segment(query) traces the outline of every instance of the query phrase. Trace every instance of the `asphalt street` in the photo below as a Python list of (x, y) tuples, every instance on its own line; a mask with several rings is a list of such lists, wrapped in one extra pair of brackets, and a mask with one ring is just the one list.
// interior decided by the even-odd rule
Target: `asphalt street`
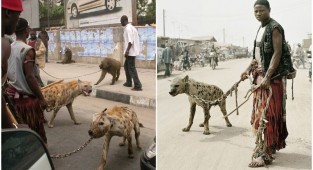
[[(119, 170), (140, 169), (140, 156), (144, 150), (150, 146), (156, 133), (155, 127), (155, 123), (156, 118), (154, 109), (145, 108), (98, 98), (92, 97), (78, 96), (74, 101), (73, 108), (77, 119), (83, 123), (79, 125), (75, 125), (71, 119), (67, 110), (66, 107), (61, 108), (54, 122), (54, 128), (49, 128), (45, 124), (45, 128), (48, 140), (48, 149), (51, 154), (65, 154), (78, 148), (90, 138), (88, 134), (89, 127), (92, 120), (92, 115), (95, 113), (100, 112), (105, 108), (109, 108), (115, 106), (126, 106), (136, 111), (139, 121), (145, 126), (141, 130), (140, 140), (141, 142), (142, 150), (137, 150), (135, 143), (135, 137), (133, 132), (133, 141), (134, 159), (128, 159), (127, 145), (122, 147), (118, 145), (121, 139), (120, 137), (113, 137), (111, 141), (107, 158), (106, 170)], [(102, 146), (104, 141), (104, 137), (98, 139), (94, 139), (82, 150), (68, 157), (60, 159), (53, 159), (53, 162), (57, 170), (89, 170), (96, 169), (100, 161), (102, 154)], [(49, 119), (53, 112), (45, 113), (47, 119)]]
[[(182, 128), (186, 127), (189, 119), (189, 104), (187, 94), (181, 94), (175, 97), (170, 96), (169, 93), (171, 80), (176, 77), (183, 77), (188, 74), (190, 78), (210, 84), (217, 85), (225, 91), (229, 90), (233, 84), (239, 80), (240, 75), (252, 59), (239, 59), (220, 62), (215, 71), (208, 67), (194, 67), (190, 72), (174, 71), (172, 77), (167, 78), (163, 78), (162, 73), (158, 74), (157, 88), (158, 86), (157, 101), (157, 134), (158, 138), (157, 142), (158, 170), (178, 169), (181, 170), (237, 170), (252, 169), (248, 167), (255, 144), (255, 137), (252, 132), (250, 122), (250, 118), (252, 106), (252, 98), (239, 109), (239, 115), (233, 114), (228, 117), (233, 126), (227, 128), (219, 107), (212, 107), (211, 112), (211, 117), (209, 121), (210, 135), (203, 135), (203, 128), (198, 126), (203, 121), (204, 115), (202, 109), (197, 106), (193, 125), (189, 132), (183, 132)], [(311, 138), (312, 116), (311, 83), (307, 77), (308, 73), (308, 69), (298, 69), (297, 76), (294, 83), (294, 95), (295, 99), (291, 101), (291, 80), (288, 80), (287, 87), (287, 126), (289, 135), (286, 141), (287, 147), (277, 152), (274, 156), (277, 159), (267, 168), (278, 170), (312, 169), (312, 143)], [(239, 84), (238, 95), (238, 104), (242, 103), (245, 99), (244, 97), (250, 87), (250, 82), (247, 80)], [(235, 108), (235, 99), (234, 94), (226, 99), (228, 113)], [(267, 169), (265, 166), (257, 169)]]

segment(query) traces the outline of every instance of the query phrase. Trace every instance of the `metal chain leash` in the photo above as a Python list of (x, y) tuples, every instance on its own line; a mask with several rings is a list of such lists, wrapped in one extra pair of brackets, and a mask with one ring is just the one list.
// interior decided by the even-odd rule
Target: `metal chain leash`
[(51, 77), (57, 79), (72, 79), (81, 77), (94, 74), (99, 72), (102, 71), (101, 69), (95, 72), (90, 73), (79, 76), (72, 77), (66, 78), (59, 78), (52, 75), (46, 72), (44, 69), (40, 68), (42, 71)]
[(91, 137), (90, 139), (81, 146), (79, 148), (67, 153), (63, 154), (52, 154), (49, 156), (53, 159), (56, 159), (65, 158), (72, 155), (72, 154), (77, 153), (77, 152), (82, 150), (84, 148), (90, 143), (93, 138)]
[(232, 95), (232, 91), (236, 91), (238, 86), (241, 81), (240, 79), (239, 81), (234, 84), (226, 93), (219, 98), (215, 100), (207, 100), (199, 97), (195, 95), (189, 95), (193, 98), (199, 100), (204, 103), (210, 105), (214, 106), (215, 105), (219, 104), (219, 103), (230, 95), (230, 96)]

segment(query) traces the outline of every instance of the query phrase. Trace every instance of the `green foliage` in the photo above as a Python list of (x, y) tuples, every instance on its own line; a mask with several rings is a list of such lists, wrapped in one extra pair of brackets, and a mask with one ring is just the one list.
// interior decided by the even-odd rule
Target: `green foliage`
[(40, 25), (44, 27), (48, 26), (47, 25), (47, 21), (49, 16), (50, 24), (50, 26), (59, 26), (64, 25), (64, 4), (62, 1), (61, 5), (56, 5), (55, 3), (51, 2), (45, 2), (43, 3), (39, 3), (39, 13), (40, 21), (45, 21), (40, 23), (44, 24), (45, 25)]
[(136, 3), (137, 9), (137, 18), (138, 24), (142, 25), (147, 24), (156, 23), (156, 19), (155, 15), (156, 9), (156, 0), (151, 0), (150, 4), (148, 0), (137, 0), (137, 5)]
[(51, 19), (64, 17), (64, 5), (62, 4), (58, 6), (56, 4), (50, 3), (52, 4), (44, 3), (40, 3), (39, 8), (40, 18), (47, 18), (48, 12), (49, 9), (49, 18), (51, 18)]

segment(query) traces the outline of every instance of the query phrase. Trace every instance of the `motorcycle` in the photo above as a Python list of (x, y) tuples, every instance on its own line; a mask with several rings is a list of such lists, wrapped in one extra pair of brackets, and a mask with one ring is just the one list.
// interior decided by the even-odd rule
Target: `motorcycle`
[(191, 65), (189, 60), (185, 58), (184, 60), (183, 58), (183, 70), (191, 70)]
[(215, 69), (217, 65), (216, 60), (214, 57), (212, 57), (211, 62), (211, 66), (213, 70)]
[(215, 52), (211, 52), (210, 55), (211, 59), (210, 57), (210, 65), (214, 71), (215, 67), (216, 69), (217, 63), (217, 56)]
[(292, 60), (293, 64), (293, 66), (294, 66), (298, 69), (301, 64), (301, 59), (298, 57), (294, 56)]

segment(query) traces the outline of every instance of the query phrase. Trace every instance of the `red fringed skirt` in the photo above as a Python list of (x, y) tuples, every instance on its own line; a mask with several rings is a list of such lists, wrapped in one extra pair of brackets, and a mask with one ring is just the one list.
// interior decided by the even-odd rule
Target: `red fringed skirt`
[(19, 117), (21, 117), (24, 123), (28, 124), (29, 127), (40, 135), (44, 142), (47, 143), (47, 140), (45, 131), (44, 126), (45, 120), (43, 111), (40, 107), (39, 102), (37, 98), (33, 96), (29, 96), (18, 93), (16, 89), (12, 86), (8, 86), (5, 91), (8, 95), (11, 102), (12, 102)]
[[(269, 123), (266, 123), (265, 136), (265, 147), (273, 147), (277, 150), (285, 148), (286, 144), (285, 140), (288, 135), (286, 124), (285, 110), (284, 105), (285, 107), (285, 86), (283, 80), (272, 80), (271, 83), (272, 92), (272, 96), (269, 103), (269, 106), (266, 112), (266, 119)], [(262, 112), (265, 108), (269, 93), (269, 90), (259, 88), (254, 92), (253, 103), (252, 120), (254, 129), (257, 130), (259, 126), (259, 121), (262, 116)], [(256, 77), (255, 82), (256, 84), (260, 84), (263, 77), (259, 70)]]

